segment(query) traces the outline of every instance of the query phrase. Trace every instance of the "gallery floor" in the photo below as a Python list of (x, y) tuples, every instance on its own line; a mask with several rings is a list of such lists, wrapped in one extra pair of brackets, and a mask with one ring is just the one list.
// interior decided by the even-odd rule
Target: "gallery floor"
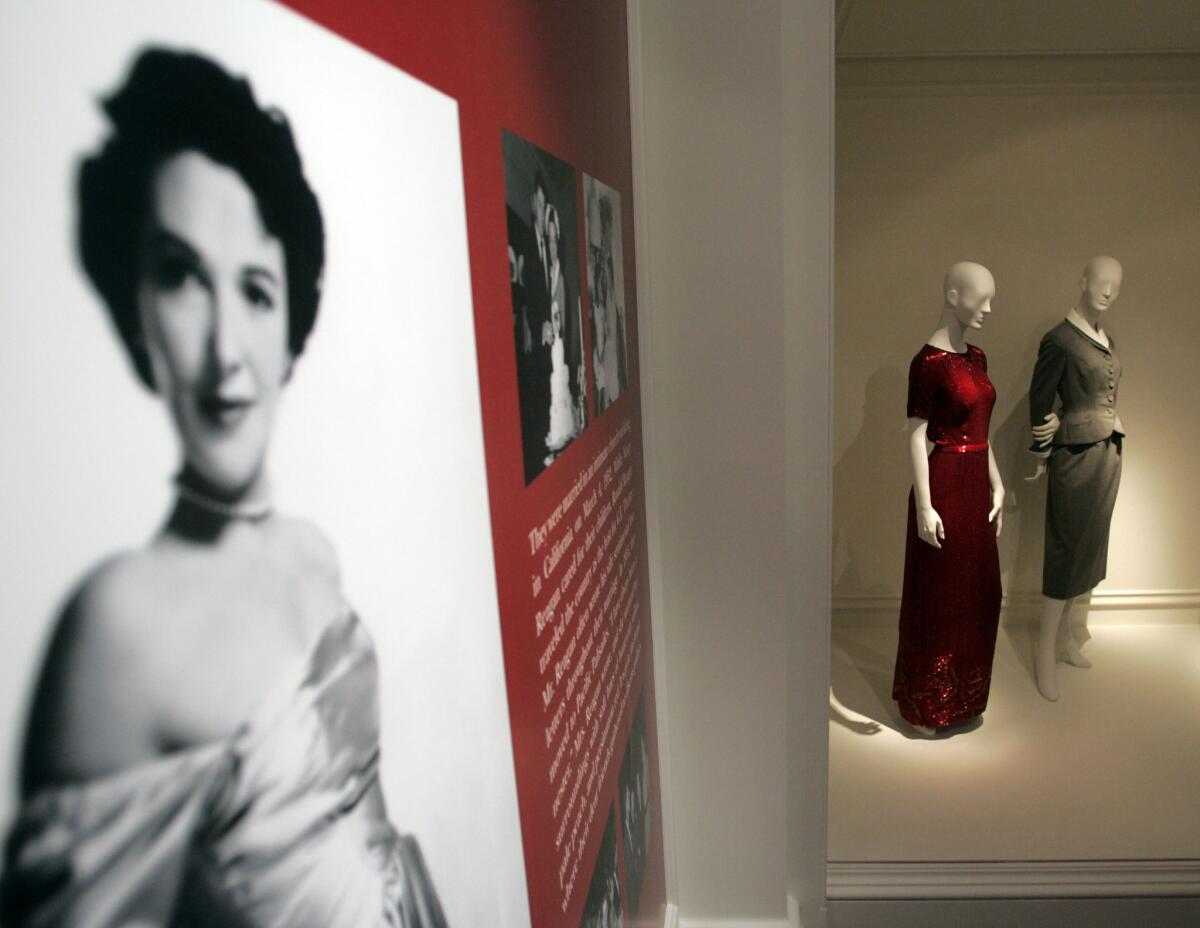
[(1083, 651), (1095, 665), (1086, 671), (1059, 664), (1060, 701), (1050, 704), (1036, 692), (1032, 674), (1033, 626), (1017, 625), (1000, 629), (989, 706), (978, 728), (930, 741), (910, 736), (889, 696), (897, 632), (877, 626), (835, 630), (833, 640), (829, 799), (829, 859), (833, 861), (978, 861), (1200, 859), (1200, 804), (1196, 797), (1200, 745), (1200, 624), (1095, 626)]

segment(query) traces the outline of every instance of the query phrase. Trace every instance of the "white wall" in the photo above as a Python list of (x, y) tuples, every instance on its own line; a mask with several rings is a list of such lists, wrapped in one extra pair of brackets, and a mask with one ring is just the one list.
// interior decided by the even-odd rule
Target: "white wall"
[(814, 925), (824, 898), (829, 570), (829, 380), (831, 296), (832, 10), (825, 1), (655, 0), (631, 4), (643, 379), (653, 562), (668, 743), (665, 784), (671, 803), (668, 886), (682, 923), (785, 924), (787, 893), (799, 900), (806, 925)]
[(788, 652), (788, 767), (789, 897), (804, 928), (824, 925), (827, 842), (829, 644), (831, 580), (832, 425), (834, 140), (833, 64), (834, 4), (808, 0), (783, 4), (782, 41), (784, 112), (784, 292), (786, 389)]
[[(906, 480), (886, 444), (903, 427), (903, 408), (892, 422), (884, 407), (903, 402), (903, 369), (936, 320), (938, 280), (945, 264), (967, 253), (994, 264), (1002, 295), (994, 319), (1024, 334), (1007, 348), (984, 339), (1003, 398), (996, 420), (1004, 453), (1017, 456), (1014, 389), (1027, 379), (1041, 323), (1065, 308), (1082, 261), (1099, 250), (1117, 252), (1127, 264), (1126, 290), (1112, 324), (1131, 369), (1121, 405), (1144, 435), (1145, 463), (1130, 466), (1121, 505), (1146, 494), (1139, 468), (1189, 468), (1194, 437), (1159, 429), (1150, 396), (1168, 381), (1141, 357), (1135, 313), (1149, 313), (1169, 330), (1183, 333), (1180, 294), (1166, 285), (1165, 260), (1184, 268), (1196, 193), (1178, 185), (1195, 162), (1194, 126), (1163, 110), (1196, 104), (1178, 93), (1179, 62), (1143, 63), (1162, 79), (1158, 95), (1079, 91), (1069, 105), (1054, 104), (1043, 92), (1022, 104), (991, 89), (970, 100), (943, 75), (938, 96), (863, 93), (839, 106), (839, 180), (836, 377), (831, 305), (832, 115), (832, 5), (816, 0), (730, 4), (717, 0), (631, 0), (642, 349), (652, 552), (670, 820), (668, 890), (685, 925), (780, 921), (785, 886), (802, 925), (915, 924), (923, 917), (981, 919), (1030, 909), (1017, 902), (953, 907), (936, 903), (824, 904), (828, 638), (831, 579), (856, 594), (899, 592), (893, 528), (882, 514), (893, 501), (901, 534)], [(1123, 584), (1200, 585), (1179, 570), (1182, 556), (1164, 545), (1165, 559), (1122, 562)], [(1056, 181), (1085, 189), (1121, 170), (1118, 194), (1069, 215), (1047, 208)], [(1071, 167), (1069, 145), (1094, 127), (1112, 158), (1089, 178)], [(1026, 913), (1040, 925), (1105, 909), (1075, 901)], [(1139, 158), (1159, 145), (1178, 168), (1161, 177), (1137, 172)], [(838, 547), (830, 561), (832, 463), (838, 463)], [(1170, 184), (1182, 200), (1143, 217), (1137, 210)], [(854, 570), (847, 571), (848, 513), (860, 515)], [(1136, 901), (1125, 912), (1176, 914), (1174, 903)], [(1195, 340), (1178, 338), (1154, 343), (1177, 362)], [(847, 480), (851, 446), (862, 432), (858, 481)], [(1186, 532), (1184, 514), (1156, 507), (1173, 532)], [(1050, 305), (1062, 262), (1066, 272), (1062, 306)], [(1004, 177), (1009, 186), (979, 194), (979, 180)], [(1038, 131), (1022, 138), (1018, 123), (1031, 110)], [(1035, 245), (1013, 230), (1040, 229)], [(1041, 82), (1054, 67), (1038, 61)]]
[(634, 142), (639, 174), (639, 274), (646, 437), (658, 593), (657, 614), (666, 662), (659, 686), (665, 691), (670, 768), (664, 787), (672, 799), (674, 894), (682, 920), (785, 918), (785, 682), (783, 457), (784, 377), (781, 261), (779, 0), (651, 0), (631, 8), (631, 27), (640, 41), (641, 139)]
[[(1003, 58), (987, 68), (970, 61), (900, 62), (905, 84), (886, 85), (886, 62), (846, 63), (838, 103), (834, 563), (835, 603), (899, 597), (902, 576), (908, 470), (904, 456), (904, 398), (908, 362), (938, 322), (941, 274), (953, 260), (978, 259), (994, 271), (999, 289), (994, 313), (974, 340), (984, 348), (998, 393), (991, 434), (1009, 495), (1000, 555), (1006, 594), (1021, 602), (1040, 593), (1045, 484), (1027, 485), (1027, 390), (1040, 336), (1062, 318), (1077, 296), (1081, 268), (1094, 253), (1113, 254), (1125, 264), (1124, 288), (1107, 322), (1125, 368), (1118, 405), (1128, 432), (1123, 478), (1113, 525), (1108, 578), (1098, 591), (1141, 591), (1126, 603), (1128, 612), (1200, 588), (1200, 563), (1193, 554), (1200, 541), (1200, 485), (1194, 479), (1200, 444), (1192, 398), (1200, 388), (1200, 366), (1195, 364), (1196, 256), (1200, 248), (1200, 188), (1195, 170), (1200, 149), (1200, 104), (1193, 57), (1191, 82), (1161, 80), (1167, 67), (1178, 78), (1180, 58), (1111, 61), (1105, 71), (1068, 57), (1037, 59), (1038, 87), (1027, 86)], [(1194, 613), (1200, 597), (1181, 598)]]
[[(903, 450), (905, 381), (908, 361), (938, 322), (941, 274), (952, 261), (970, 257), (992, 267), (999, 283), (995, 311), (975, 341), (985, 349), (998, 394), (992, 437), (1010, 495), (1000, 553), (1006, 593), (1024, 603), (1040, 591), (1044, 487), (1027, 486), (1026, 393), (1040, 335), (1063, 315), (1075, 297), (1081, 266), (1093, 253), (1113, 253), (1125, 263), (1125, 286), (1109, 323), (1126, 367), (1119, 404), (1129, 437), (1106, 582), (1100, 590), (1126, 590), (1105, 604), (1117, 618), (1196, 620), (1200, 567), (1194, 556), (1200, 532), (1194, 524), (1200, 493), (1193, 474), (1200, 441), (1189, 399), (1200, 386), (1200, 373), (1189, 358), (1200, 345), (1192, 319), (1200, 187), (1195, 180), (1200, 147), (1200, 71), (1195, 53), (1170, 55), (912, 56), (838, 61), (834, 497), (834, 621), (855, 620), (860, 606), (893, 625), (898, 610), (909, 477)], [(828, 906), (830, 928), (973, 926), (1196, 925), (1197, 899), (835, 901)]]

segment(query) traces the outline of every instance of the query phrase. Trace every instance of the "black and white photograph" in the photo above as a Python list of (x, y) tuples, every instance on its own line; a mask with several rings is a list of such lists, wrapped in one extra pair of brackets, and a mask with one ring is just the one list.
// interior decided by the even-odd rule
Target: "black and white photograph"
[(584, 196), (592, 354), (592, 368), (595, 416), (599, 416), (628, 389), (621, 209), (619, 192), (584, 173)]
[(488, 515), (456, 101), (281, 6), (265, 0), (126, 0), (109, 4), (8, 4), (1, 14), (0, 276), (4, 289), (0, 382), (9, 433), (0, 467), (5, 627), (0, 657), (0, 922), (7, 927), (89, 925), (424, 926), (529, 924)]
[(581, 919), (581, 928), (621, 928), (624, 924), (619, 877), (615, 828), (615, 812), (610, 810)]
[(508, 255), (525, 480), (527, 485), (562, 453), (587, 424), (587, 412), (578, 239), (577, 186), (574, 168), (512, 132), (503, 132), (508, 242)]
[(636, 708), (618, 779), (619, 805), (621, 811), (628, 908), (631, 918), (636, 917), (648, 858), (652, 823), (650, 803), (650, 761), (645, 729), (645, 705), (643, 692)]

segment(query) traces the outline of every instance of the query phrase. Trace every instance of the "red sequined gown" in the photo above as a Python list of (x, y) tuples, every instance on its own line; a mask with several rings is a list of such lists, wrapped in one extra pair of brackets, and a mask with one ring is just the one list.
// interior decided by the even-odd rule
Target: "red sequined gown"
[(981, 714), (986, 707), (1001, 603), (1001, 583), (994, 523), (987, 521), (991, 503), (988, 469), (988, 427), (995, 396), (983, 351), (972, 345), (962, 355), (925, 345), (912, 360), (909, 375), (908, 416), (928, 419), (927, 438), (935, 444), (929, 460), (930, 501), (943, 522), (945, 537), (939, 550), (918, 538), (913, 493), (909, 495), (905, 569), (893, 694), (903, 717), (913, 724), (939, 728), (963, 722)]

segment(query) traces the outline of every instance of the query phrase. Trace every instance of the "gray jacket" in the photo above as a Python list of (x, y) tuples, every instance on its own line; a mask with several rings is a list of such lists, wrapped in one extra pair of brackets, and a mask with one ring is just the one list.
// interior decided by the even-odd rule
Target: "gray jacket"
[[(1122, 371), (1111, 337), (1108, 349), (1065, 319), (1042, 338), (1029, 392), (1031, 425), (1042, 424), (1046, 415), (1054, 409), (1056, 396), (1061, 400), (1060, 425), (1052, 440), (1053, 446), (1086, 445), (1102, 441), (1115, 433), (1124, 435), (1123, 427), (1116, 412), (1117, 391)], [(1034, 453), (1048, 453), (1050, 448), (1046, 445), (1032, 447)]]

